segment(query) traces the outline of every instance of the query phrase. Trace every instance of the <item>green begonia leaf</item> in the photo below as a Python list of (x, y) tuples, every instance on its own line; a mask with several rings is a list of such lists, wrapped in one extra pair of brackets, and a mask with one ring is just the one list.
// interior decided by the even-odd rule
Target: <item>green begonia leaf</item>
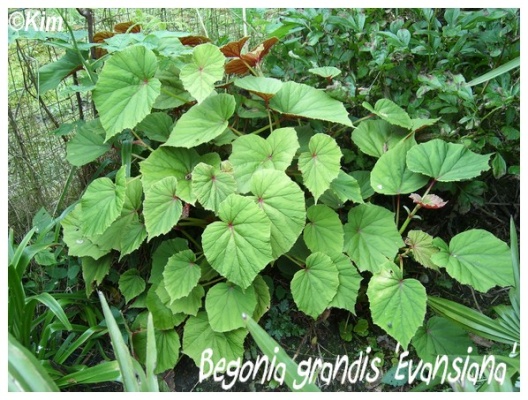
[(406, 159), (407, 152), (416, 145), (416, 140), (412, 137), (403, 140), (385, 153), (378, 159), (371, 172), (371, 187), (378, 193), (389, 195), (394, 195), (412, 193), (427, 184), (429, 178), (424, 175), (412, 172), (407, 168)]
[(258, 322), (263, 315), (268, 311), (270, 307), (271, 297), (269, 288), (265, 281), (263, 277), (259, 274), (255, 279), (252, 284), (252, 286), (255, 290), (256, 297), (257, 303), (256, 307), (253, 313), (253, 319)]
[(148, 291), (146, 300), (147, 308), (152, 314), (154, 326), (157, 329), (162, 330), (171, 329), (181, 324), (187, 316), (182, 313), (175, 313), (162, 301), (157, 293), (158, 284), (152, 286)]
[(369, 104), (365, 102), (361, 105), (367, 109), (381, 118), (391, 124), (400, 126), (404, 128), (410, 129), (414, 126), (408, 114), (404, 110), (391, 100), (387, 99), (381, 99), (376, 102), (374, 108)]
[(257, 304), (257, 300), (254, 288), (250, 286), (244, 289), (230, 283), (220, 282), (209, 289), (206, 298), (205, 305), (211, 329), (217, 332), (228, 332), (244, 326), (244, 322), (241, 317), (242, 313), (252, 316)]
[(203, 286), (197, 284), (191, 291), (188, 295), (180, 298), (174, 301), (171, 301), (168, 306), (171, 309), (173, 313), (184, 313), (184, 314), (196, 316), (199, 310), (202, 306), (202, 299), (205, 293)]
[(140, 170), (142, 174), (142, 182), (145, 193), (148, 191), (151, 185), (169, 176), (173, 176), (177, 178), (177, 194), (179, 198), (186, 202), (193, 204), (196, 200), (196, 196), (192, 193), (190, 176), (195, 166), (201, 161), (198, 153), (193, 149), (169, 148), (160, 147), (150, 154), (148, 158), (140, 163)]
[(349, 311), (355, 315), (355, 306), (357, 297), (363, 277), (359, 274), (357, 270), (353, 265), (351, 261), (347, 256), (340, 252), (341, 253), (335, 253), (329, 254), (330, 258), (337, 268), (339, 275), (339, 284), (336, 295), (332, 300), (329, 306), (332, 307), (344, 309)]
[(81, 262), (82, 269), (82, 273), (86, 291), (86, 295), (88, 298), (94, 289), (94, 285), (100, 285), (105, 277), (109, 273), (113, 258), (111, 254), (109, 254), (95, 261), (92, 257), (82, 257)]
[(336, 253), (341, 253), (343, 250), (344, 239), (343, 226), (336, 212), (325, 205), (313, 205), (307, 209), (307, 217), (308, 221), (304, 229), (303, 238), (308, 248), (313, 252)]
[(352, 139), (362, 152), (371, 156), (378, 158), (387, 151), (392, 148), (406, 136), (407, 132), (401, 128), (390, 124), (388, 122), (381, 120), (368, 120), (360, 123), (358, 127), (352, 132)]
[(232, 165), (235, 178), (240, 193), (247, 193), (250, 188), (250, 182), (253, 174), (260, 169), (275, 169), (280, 171), (284, 171), (289, 167), (296, 152), (299, 147), (297, 136), (294, 128), (281, 128), (275, 130), (265, 139), (253, 134), (245, 135), (238, 138), (232, 145), (232, 152), (229, 160)]
[(205, 256), (212, 267), (230, 281), (244, 288), (248, 287), (252, 282), (257, 274), (273, 259), (270, 241), (270, 221), (266, 215), (251, 199), (236, 194), (232, 194), (220, 204), (218, 215), (221, 220), (208, 225), (202, 236), (202, 244)]
[(81, 221), (82, 213), (82, 205), (79, 203), (66, 216), (61, 222), (63, 229), (63, 239), (68, 248), (68, 255), (72, 256), (83, 257), (87, 256), (97, 260), (111, 251), (111, 247), (104, 243), (100, 244), (89, 238), (84, 232), (84, 225)]
[(318, 252), (310, 255), (306, 260), (306, 267), (296, 272), (291, 282), (291, 290), (293, 298), (298, 308), (315, 319), (328, 307), (335, 296), (339, 285), (339, 273), (337, 268), (329, 256), (323, 253)]
[(442, 182), (460, 181), (474, 178), (481, 174), (481, 172), (489, 170), (489, 161), (491, 154), (485, 155), (476, 154), (461, 144), (448, 143), (440, 139), (435, 139), (413, 147), (407, 154), (407, 165), (411, 171), (423, 174)]
[(299, 168), (302, 173), (304, 184), (314, 196), (316, 202), (319, 197), (329, 188), (331, 182), (338, 176), (340, 169), (340, 161), (342, 154), (335, 140), (326, 134), (318, 133), (311, 137), (309, 144), (309, 151), (300, 154), (298, 162)]
[(119, 289), (125, 298), (126, 303), (130, 302), (130, 300), (142, 293), (146, 289), (146, 284), (143, 278), (139, 275), (139, 271), (136, 269), (130, 269), (125, 272), (120, 276), (119, 283)]
[(306, 217), (304, 193), (297, 184), (290, 179), (284, 172), (273, 170), (262, 170), (256, 172), (253, 176), (251, 183), (251, 190), (258, 205), (265, 213), (271, 222), (271, 239), (272, 255), (274, 259), (287, 252), (293, 246), (303, 229)]
[(163, 276), (165, 284), (165, 288), (170, 296), (172, 302), (189, 295), (193, 288), (196, 287), (201, 276), (201, 271), (200, 267), (196, 262), (195, 254), (190, 250), (184, 250), (173, 255), (169, 258), (163, 272)]
[(132, 129), (149, 114), (154, 103), (160, 92), (161, 82), (154, 77), (157, 70), (157, 57), (153, 52), (142, 46), (133, 46), (112, 55), (105, 64), (100, 74), (95, 88), (93, 92), (93, 99), (99, 113), (102, 125), (106, 131), (106, 141), (126, 128)]
[(164, 143), (168, 138), (172, 130), (173, 124), (173, 120), (167, 113), (163, 112), (155, 112), (148, 115), (136, 126), (135, 131), (138, 132), (143, 132), (149, 139), (160, 142)]
[(164, 178), (145, 191), (144, 212), (145, 223), (148, 234), (149, 241), (154, 237), (167, 233), (176, 225), (182, 214), (182, 203), (177, 194), (177, 179), (172, 176)]
[(199, 367), (202, 360), (202, 355), (205, 350), (210, 349), (211, 353), (210, 357), (213, 364), (217, 367), (220, 360), (223, 359), (228, 363), (242, 357), (244, 353), (243, 343), (247, 334), (247, 330), (243, 328), (237, 329), (233, 331), (220, 333), (213, 331), (209, 323), (208, 317), (206, 312), (201, 312), (195, 317), (190, 317), (185, 325), (183, 337), (183, 352), (194, 360), (195, 364)]
[(114, 184), (110, 179), (105, 177), (96, 179), (89, 185), (81, 199), (82, 212), (80, 216), (82, 221), (84, 234), (90, 237), (103, 233), (120, 215), (124, 204), (126, 187), (125, 170), (123, 166), (118, 172), (116, 176), (116, 183)]
[(480, 292), (486, 292), (494, 286), (506, 287), (514, 284), (511, 254), (508, 245), (489, 232), (481, 229), (473, 229), (461, 233), (453, 237), (449, 244), (449, 249), (442, 249), (437, 253), (431, 256), (431, 261), (441, 267), (445, 267), (449, 275), (461, 283), (470, 285)]
[(361, 189), (359, 184), (357, 180), (352, 176), (340, 170), (338, 176), (330, 184), (329, 188), (338, 198), (343, 204), (350, 199), (356, 203), (363, 203), (363, 199), (361, 193)]
[(333, 78), (341, 74), (341, 70), (335, 67), (330, 66), (327, 66), (323, 67), (318, 67), (309, 69), (308, 71), (313, 74), (320, 76), (324, 78)]
[(110, 150), (111, 146), (109, 143), (104, 143), (105, 137), (105, 132), (98, 118), (87, 122), (82, 122), (77, 125), (77, 131), (73, 138), (67, 143), (67, 159), (73, 166), (81, 166), (93, 161)]
[(219, 49), (219, 48), (209, 43), (205, 43), (197, 46), (193, 50), (192, 61), (184, 66), (181, 70), (180, 74), (180, 78), (184, 86), (195, 99), (200, 103), (214, 91), (214, 83), (222, 79), (224, 74), (224, 69), (225, 57)]
[[(82, 67), (82, 60), (78, 52), (68, 49), (62, 57), (56, 61), (42, 66), (38, 71), (38, 84), (39, 94), (43, 95), (46, 91), (56, 89), (57, 87), (62, 81), (64, 79), (70, 75), (80, 67)], [(87, 58), (87, 52), (81, 52), (83, 58)]]
[(177, 108), (192, 101), (193, 97), (184, 89), (183, 84), (179, 78), (180, 70), (175, 66), (173, 62), (168, 63), (161, 63), (155, 77), (160, 80), (161, 84), (160, 94), (156, 99), (154, 103), (153, 108), (161, 110)]
[(472, 346), (472, 342), (469, 337), (467, 332), (459, 326), (451, 321), (442, 317), (434, 316), (428, 320), (426, 324), (418, 329), (412, 341), (412, 343), (416, 350), (420, 359), (430, 362), (434, 361), (438, 355), (441, 356), (446, 355), (459, 356), (463, 354), (467, 354), (467, 349)]
[(342, 103), (332, 98), (324, 92), (310, 86), (290, 81), (283, 84), (281, 88), (270, 101), (270, 108), (281, 113), (285, 114), (338, 123), (346, 126), (353, 127), (348, 115), (348, 113)]
[(158, 283), (162, 278), (164, 269), (170, 257), (175, 254), (182, 251), (189, 249), (187, 241), (181, 238), (177, 238), (163, 241), (156, 249), (152, 257), (152, 265), (151, 274), (149, 278), (149, 283)]
[(409, 247), (413, 255), (415, 261), (428, 268), (430, 268), (438, 271), (439, 269), (437, 265), (431, 261), (431, 256), (439, 251), (439, 248), (433, 244), (433, 237), (426, 233), (422, 231), (418, 230), (412, 230), (408, 232), (408, 236), (405, 242)]
[[(179, 359), (181, 343), (177, 332), (173, 329), (167, 330), (162, 330), (154, 329), (156, 348), (156, 366), (154, 370), (154, 374), (160, 374), (175, 367)], [(145, 363), (146, 359), (147, 333), (145, 326), (144, 329), (138, 332), (134, 332), (133, 338), (134, 350), (135, 354), (142, 363)]]
[(369, 283), (367, 291), (373, 322), (385, 330), (386, 332), (400, 343), (405, 350), (418, 329), (422, 324), (425, 316), (427, 299), (426, 290), (420, 282), (414, 279), (403, 279), (394, 275), (391, 270), (386, 270), (372, 277)]
[(200, 163), (194, 167), (192, 174), (192, 189), (198, 200), (204, 208), (212, 211), (217, 212), (220, 204), (230, 194), (235, 193), (237, 186), (234, 178), (232, 174), (223, 171), (219, 168), (204, 163)]
[(362, 199), (366, 199), (370, 197), (375, 193), (370, 183), (370, 171), (355, 171), (350, 174), (357, 180), (357, 181), (360, 187)]
[(235, 80), (234, 84), (238, 87), (249, 91), (254, 93), (267, 100), (268, 100), (279, 91), (282, 86), (283, 82), (277, 79), (264, 77), (247, 76), (240, 79)]
[(381, 271), (387, 259), (392, 260), (396, 255), (399, 249), (405, 245), (398, 231), (394, 221), (394, 214), (385, 208), (370, 204), (362, 204), (350, 209), (348, 216), (348, 221), (344, 226), (344, 231), (345, 235), (344, 246), (345, 251), (358, 267), (360, 271), (368, 270), (374, 273)]
[(221, 135), (228, 126), (228, 119), (233, 115), (236, 105), (234, 97), (228, 94), (219, 94), (207, 98), (204, 101), (193, 106), (177, 121), (169, 137), (164, 146), (191, 148), (210, 141)]

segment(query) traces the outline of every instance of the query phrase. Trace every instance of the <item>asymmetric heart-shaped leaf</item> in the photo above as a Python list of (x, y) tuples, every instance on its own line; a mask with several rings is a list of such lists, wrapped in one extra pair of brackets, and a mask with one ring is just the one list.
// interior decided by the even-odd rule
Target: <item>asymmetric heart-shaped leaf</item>
[(378, 193), (389, 195), (393, 195), (404, 194), (413, 192), (427, 184), (429, 178), (423, 175), (413, 172), (407, 168), (406, 157), (408, 151), (416, 145), (416, 141), (413, 136), (401, 141), (393, 148), (382, 155), (375, 164), (371, 172), (371, 187)]
[(494, 286), (506, 287), (514, 284), (511, 254), (508, 245), (489, 232), (481, 229), (473, 229), (461, 233), (453, 237), (449, 244), (449, 249), (441, 248), (439, 252), (431, 256), (431, 261), (441, 267), (445, 267), (449, 275), (461, 283), (470, 285), (480, 292), (486, 292)]
[(270, 238), (270, 231), (271, 223), (265, 213), (251, 199), (236, 194), (232, 194), (220, 204), (218, 214), (221, 220), (208, 225), (202, 235), (202, 244), (205, 256), (212, 267), (230, 281), (244, 288), (248, 287), (252, 282), (257, 274), (273, 259)]
[(217, 212), (220, 204), (228, 195), (235, 193), (237, 186), (233, 174), (224, 172), (219, 168), (203, 163), (199, 163), (194, 169), (192, 173), (192, 189), (198, 200), (205, 209), (211, 210)]
[(198, 283), (201, 276), (201, 271), (200, 267), (196, 262), (196, 255), (190, 250), (184, 250), (173, 255), (169, 258), (163, 272), (163, 275), (165, 287), (171, 299), (171, 303), (189, 294)]
[(87, 299), (94, 290), (94, 285), (99, 286), (110, 271), (111, 266), (113, 257), (111, 254), (109, 254), (95, 261), (92, 257), (82, 257), (81, 262), (82, 270), (82, 274), (85, 285)]
[(160, 147), (150, 154), (148, 158), (140, 163), (140, 170), (142, 174), (142, 182), (145, 193), (148, 191), (151, 185), (167, 177), (172, 176), (177, 178), (177, 193), (179, 198), (186, 202), (193, 204), (196, 200), (196, 196), (192, 193), (190, 176), (195, 166), (201, 161), (198, 153), (193, 149), (181, 149)]
[(195, 99), (200, 103), (214, 91), (214, 83), (222, 79), (224, 74), (224, 69), (225, 57), (217, 47), (209, 43), (196, 46), (193, 50), (192, 61), (184, 66), (181, 70), (180, 74), (180, 78), (184, 86)]
[(229, 160), (232, 165), (239, 192), (246, 193), (249, 191), (251, 178), (255, 172), (261, 169), (275, 169), (281, 171), (285, 171), (291, 163), (294, 156), (299, 146), (297, 135), (294, 128), (281, 128), (275, 130), (265, 139), (253, 134), (245, 135), (238, 138), (232, 145), (232, 152)]
[(413, 147), (407, 154), (407, 166), (411, 171), (423, 174), (442, 182), (460, 181), (474, 178), (490, 168), (489, 161), (491, 154), (485, 155), (476, 154), (461, 144), (448, 143), (440, 139), (435, 139)]
[(168, 114), (164, 112), (155, 112), (148, 115), (136, 126), (135, 131), (143, 132), (149, 139), (164, 143), (168, 138), (172, 130), (173, 122), (172, 118)]
[(96, 179), (89, 185), (81, 199), (82, 212), (80, 216), (83, 224), (83, 231), (86, 236), (91, 237), (103, 233), (120, 215), (124, 204), (126, 187), (125, 168), (121, 167), (116, 176), (116, 183), (112, 182), (109, 178), (105, 177)]
[[(154, 329), (156, 348), (156, 366), (153, 373), (159, 374), (175, 367), (179, 358), (181, 345), (179, 335), (174, 329), (166, 330), (162, 330)], [(147, 336), (146, 326), (144, 329), (134, 333), (133, 337), (134, 350), (135, 354), (143, 364), (146, 360)]]
[(371, 278), (367, 291), (373, 322), (385, 330), (391, 336), (399, 342), (405, 350), (418, 329), (422, 324), (425, 316), (426, 310), (427, 297), (425, 288), (418, 280), (412, 279), (403, 279), (394, 275), (391, 270), (385, 270)]
[(343, 250), (344, 239), (343, 226), (336, 212), (325, 205), (313, 205), (307, 209), (307, 217), (308, 221), (304, 229), (303, 238), (308, 248), (313, 252), (336, 253), (341, 253)]
[[(205, 292), (203, 286), (197, 284), (191, 291), (188, 295), (180, 298), (176, 300), (169, 303), (168, 306), (171, 309), (173, 313), (183, 313), (187, 315), (191, 315), (196, 316), (199, 310), (202, 306), (202, 300), (204, 296)], [(157, 294), (163, 296), (163, 289), (165, 288), (160, 285)], [(167, 292), (167, 296), (170, 297)]]
[(352, 125), (347, 112), (343, 104), (337, 100), (334, 99), (322, 91), (314, 88), (310, 86), (290, 81), (283, 84), (281, 88), (270, 101), (270, 108), (281, 113), (285, 114), (338, 123), (351, 127)]
[(362, 152), (371, 156), (378, 158), (387, 151), (391, 149), (405, 137), (407, 133), (405, 130), (382, 120), (367, 120), (360, 123), (358, 127), (352, 132), (352, 139)]
[(342, 154), (336, 141), (331, 137), (325, 134), (318, 133), (311, 137), (309, 144), (309, 151), (301, 153), (298, 160), (298, 166), (302, 173), (304, 184), (314, 196), (316, 203), (318, 199), (329, 187), (331, 182), (338, 176), (340, 169), (340, 161)]
[(105, 142), (104, 144), (105, 132), (98, 118), (87, 122), (82, 122), (77, 125), (77, 131), (75, 135), (67, 144), (67, 159), (73, 166), (81, 166), (93, 161), (110, 150), (111, 145)]
[(248, 331), (243, 328), (237, 329), (233, 331), (220, 333), (212, 330), (206, 312), (199, 312), (196, 317), (190, 317), (186, 323), (184, 328), (183, 341), (183, 352), (195, 361), (196, 366), (200, 366), (204, 350), (209, 349), (211, 350), (210, 358), (212, 363), (217, 367), (220, 360), (224, 359), (227, 364), (243, 356), (244, 352), (243, 344)]
[(244, 289), (230, 283), (220, 282), (209, 289), (205, 301), (205, 307), (211, 328), (216, 332), (227, 332), (244, 326), (244, 322), (241, 317), (242, 313), (252, 315), (257, 305), (257, 300), (254, 288), (250, 286)]
[(363, 203), (363, 199), (361, 193), (361, 189), (359, 184), (357, 180), (352, 176), (340, 170), (338, 176), (330, 184), (329, 188), (337, 197), (342, 203), (344, 203), (349, 200), (351, 200), (357, 203)]
[(296, 272), (291, 282), (291, 290), (293, 298), (298, 308), (315, 319), (328, 307), (331, 301), (336, 295), (339, 284), (339, 273), (337, 268), (329, 256), (323, 253), (318, 252), (310, 255), (306, 260), (306, 267)]
[(142, 293), (145, 290), (146, 284), (143, 278), (139, 275), (139, 271), (136, 268), (128, 270), (121, 275), (119, 281), (119, 289), (125, 298), (126, 303), (130, 302), (130, 300)]
[(144, 210), (144, 217), (149, 241), (154, 237), (167, 233), (176, 225), (182, 214), (182, 203), (177, 194), (177, 180), (174, 176), (169, 176), (152, 185), (145, 193)]
[[(147, 308), (153, 315), (154, 328), (162, 330), (171, 329), (183, 322), (186, 317), (186, 315), (182, 313), (174, 313), (160, 298), (156, 292), (159, 286), (155, 284), (148, 290), (146, 301)], [(167, 300), (169, 300), (167, 294)]]
[(164, 146), (180, 147), (191, 148), (210, 141), (222, 134), (228, 126), (228, 120), (234, 113), (236, 103), (234, 97), (228, 94), (219, 94), (207, 98), (204, 101), (193, 106), (177, 121), (169, 137)]
[(432, 316), (423, 327), (419, 327), (415, 335), (411, 341), (416, 350), (421, 360), (432, 362), (435, 360), (437, 355), (446, 355), (459, 356), (463, 354), (467, 354), (467, 349), (472, 346), (472, 342), (469, 337), (467, 332), (458, 325), (445, 318), (437, 316)]
[(154, 77), (158, 67), (157, 58), (153, 52), (142, 46), (132, 46), (111, 56), (105, 64), (100, 74), (95, 88), (93, 92), (93, 99), (100, 116), (101, 123), (106, 131), (106, 141), (127, 128), (132, 129), (149, 114), (154, 103), (160, 92), (161, 84), (159, 80)]
[(344, 248), (346, 252), (355, 263), (360, 271), (368, 270), (374, 273), (380, 272), (387, 259), (392, 260), (396, 255), (399, 249), (405, 245), (398, 231), (394, 221), (394, 214), (385, 208), (371, 204), (362, 204), (350, 209), (348, 216), (348, 221), (344, 226), (345, 239), (344, 240)]
[[(46, 91), (56, 89), (59, 84), (66, 78), (74, 72), (82, 68), (82, 60), (79, 53), (73, 50), (67, 49), (65, 53), (61, 58), (54, 62), (52, 62), (42, 66), (38, 71), (38, 88), (41, 95), (45, 93)], [(87, 52), (81, 52), (83, 58), (87, 58)]]
[(255, 173), (251, 182), (251, 191), (254, 195), (254, 198), (260, 208), (265, 212), (271, 223), (271, 239), (272, 255), (274, 259), (285, 253), (293, 246), (303, 229), (306, 217), (304, 193), (297, 184), (290, 179), (284, 172), (273, 170), (262, 170)]
[(61, 222), (63, 229), (63, 239), (68, 248), (68, 255), (78, 257), (83, 257), (87, 256), (97, 260), (111, 251), (111, 247), (104, 243), (99, 243), (91, 239), (83, 231), (84, 224), (81, 220), (82, 214), (82, 206), (79, 202), (73, 210), (68, 213)]
[(433, 237), (425, 232), (418, 230), (412, 230), (408, 232), (408, 236), (405, 242), (409, 247), (414, 257), (415, 261), (428, 268), (439, 270), (438, 266), (434, 264), (431, 260), (431, 256), (439, 251), (438, 247), (433, 244)]
[(161, 62), (155, 77), (160, 80), (161, 84), (160, 94), (156, 99), (154, 103), (153, 108), (161, 110), (176, 108), (193, 101), (193, 98), (188, 91), (184, 89), (183, 84), (179, 78), (180, 70), (175, 66), (173, 62)]
[(236, 86), (254, 93), (265, 100), (269, 100), (279, 91), (282, 86), (283, 82), (277, 79), (264, 77), (247, 76), (240, 79), (235, 80), (234, 83)]
[(411, 129), (413, 124), (408, 114), (404, 110), (391, 100), (387, 99), (379, 99), (373, 108), (368, 102), (363, 102), (363, 107), (370, 111), (391, 124), (400, 126), (404, 128)]
[(151, 272), (148, 283), (158, 283), (163, 277), (163, 272), (168, 261), (170, 257), (179, 252), (189, 249), (188, 242), (181, 238), (176, 238), (174, 239), (166, 240), (161, 243), (156, 249), (152, 257), (152, 267)]
[(257, 275), (255, 279), (252, 284), (253, 289), (254, 288), (257, 301), (256, 307), (253, 313), (253, 319), (258, 322), (262, 316), (269, 310), (270, 306), (271, 297), (269, 288), (264, 279), (261, 275)]
[(327, 67), (322, 67), (312, 68), (308, 70), (309, 72), (322, 77), (325, 78), (333, 78), (341, 74), (341, 70), (335, 67), (329, 66), (325, 66)]
[(332, 300), (329, 306), (332, 307), (344, 309), (349, 311), (355, 315), (355, 306), (357, 297), (363, 277), (359, 274), (357, 270), (353, 265), (351, 261), (347, 256), (340, 252), (341, 253), (335, 253), (329, 254), (330, 258), (337, 268), (339, 275), (339, 284), (337, 292), (335, 296)]

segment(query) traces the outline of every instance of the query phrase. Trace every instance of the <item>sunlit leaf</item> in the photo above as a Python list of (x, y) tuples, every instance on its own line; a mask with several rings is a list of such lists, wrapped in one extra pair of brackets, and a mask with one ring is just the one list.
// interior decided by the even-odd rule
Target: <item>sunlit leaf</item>
[(145, 223), (149, 241), (154, 237), (167, 233), (176, 225), (182, 214), (182, 203), (177, 194), (177, 178), (170, 176), (161, 180), (153, 185), (145, 192), (144, 213)]
[(305, 226), (303, 235), (305, 243), (312, 252), (339, 253), (343, 252), (344, 235), (343, 230), (343, 226), (336, 212), (325, 205), (313, 205), (307, 209), (307, 217), (308, 221)]
[(232, 282), (244, 288), (248, 287), (260, 271), (273, 259), (270, 241), (270, 231), (271, 223), (265, 213), (249, 198), (233, 194), (220, 204), (218, 214), (221, 220), (208, 225), (202, 235), (202, 244), (205, 256), (213, 268)]
[(252, 315), (257, 305), (257, 300), (254, 288), (250, 286), (244, 289), (230, 283), (221, 282), (216, 284), (208, 290), (205, 305), (211, 328), (216, 332), (228, 332), (244, 326), (244, 323), (241, 317), (242, 313), (246, 313), (248, 315)]

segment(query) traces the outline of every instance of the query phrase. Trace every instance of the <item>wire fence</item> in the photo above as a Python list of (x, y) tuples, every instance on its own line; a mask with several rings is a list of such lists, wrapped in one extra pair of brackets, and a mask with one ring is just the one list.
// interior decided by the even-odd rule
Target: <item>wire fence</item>
[[(69, 77), (56, 88), (45, 93), (38, 93), (39, 68), (64, 56), (64, 50), (59, 47), (44, 44), (43, 40), (18, 38), (11, 41), (8, 48), (8, 224), (14, 231), (16, 238), (20, 238), (31, 228), (33, 217), (42, 206), (55, 217), (66, 206), (76, 200), (93, 173), (89, 168), (74, 168), (66, 160), (66, 144), (69, 136), (61, 136), (59, 126), (80, 120), (93, 118), (93, 112), (89, 95), (72, 92), (71, 86), (76, 83), (75, 76)], [(210, 37), (214, 42), (219, 43), (241, 38), (247, 30), (244, 26), (241, 9), (170, 9), (166, 8), (140, 9), (90, 9), (92, 17), (87, 19), (81, 14), (85, 9), (68, 9), (68, 22), (76, 33), (83, 33), (87, 42), (88, 32), (112, 31), (115, 24), (130, 21), (153, 25), (171, 31), (182, 31)], [(53, 11), (45, 9), (30, 9), (43, 15), (51, 15)], [(8, 9), (10, 14), (27, 12), (27, 9)]]

